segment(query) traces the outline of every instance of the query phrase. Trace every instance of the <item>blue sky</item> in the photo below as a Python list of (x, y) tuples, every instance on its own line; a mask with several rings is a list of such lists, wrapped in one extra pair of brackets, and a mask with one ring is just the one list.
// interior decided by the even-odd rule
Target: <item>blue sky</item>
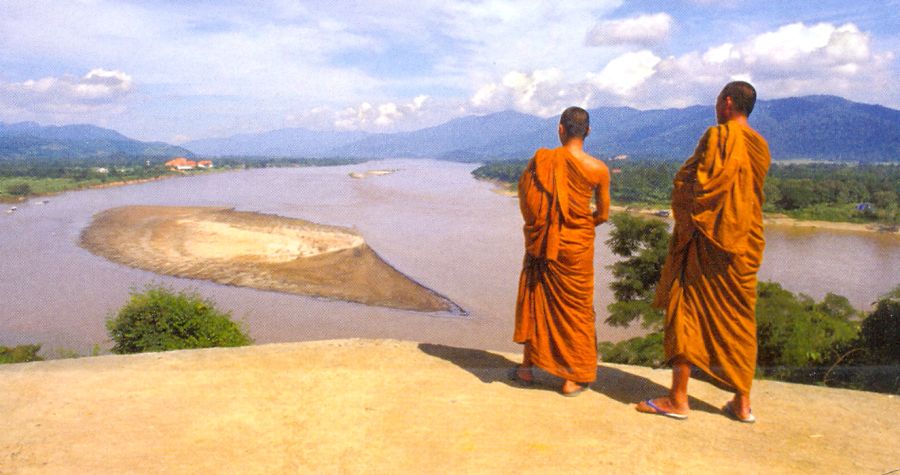
[(510, 109), (543, 116), (556, 115), (566, 106), (624, 105), (644, 109), (711, 104), (723, 83), (736, 78), (751, 80), (764, 99), (811, 94), (835, 94), (857, 101), (900, 108), (898, 14), (900, 1), (802, 1), (700, 0), (668, 1), (574, 0), (555, 2), (526, 0), (450, 1), (241, 2), (209, 1), (1, 0), (0, 5), (0, 122), (31, 120), (46, 124), (89, 123), (112, 128), (138, 139), (174, 142), (291, 127), (382, 132), (418, 129), (461, 116)]

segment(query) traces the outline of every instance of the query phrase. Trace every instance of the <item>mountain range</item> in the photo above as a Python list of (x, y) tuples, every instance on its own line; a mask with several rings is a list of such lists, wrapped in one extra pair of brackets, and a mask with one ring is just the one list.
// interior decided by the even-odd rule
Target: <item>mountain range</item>
[(38, 158), (61, 159), (71, 158), (78, 159), (106, 159), (127, 157), (168, 158), (175, 156), (193, 156), (189, 150), (162, 142), (142, 142), (127, 137), (113, 130), (85, 124), (58, 126), (43, 126), (33, 122), (26, 122), (7, 124), (0, 122), (0, 159), (23, 159)]
[[(543, 118), (511, 111), (505, 111), (487, 115), (462, 117), (443, 124), (414, 131), (386, 134), (368, 134), (357, 132), (314, 132), (304, 129), (283, 129), (262, 134), (189, 142), (183, 145), (197, 154), (211, 156), (238, 155), (338, 157), (379, 158), (398, 157), (427, 158), (472, 161), (529, 157), (538, 147), (553, 147), (559, 142), (556, 133), (557, 117)], [(834, 96), (807, 96), (758, 102), (750, 118), (751, 125), (767, 138), (774, 159), (797, 159), (863, 161), (900, 161), (900, 111), (881, 106), (858, 103)], [(590, 110), (592, 132), (585, 143), (589, 151), (602, 158), (625, 154), (635, 158), (682, 159), (691, 154), (704, 130), (715, 122), (713, 106), (693, 106), (679, 109), (641, 110), (625, 107), (601, 107)]]
[[(369, 158), (432, 158), (463, 161), (484, 161), (529, 157), (538, 147), (552, 147), (558, 144), (556, 133), (557, 117), (544, 118), (512, 111), (505, 111), (481, 116), (466, 116), (435, 126), (413, 131), (396, 133), (326, 132), (295, 128), (190, 141), (178, 147), (159, 142), (138, 142), (111, 130), (88, 125), (42, 126), (32, 123), (0, 124), (0, 158), (18, 157), (85, 158), (124, 155), (132, 156), (169, 157), (176, 155), (218, 157), (226, 156), (327, 158), (332, 157)], [(900, 111), (881, 106), (858, 103), (834, 96), (806, 96), (758, 102), (750, 118), (750, 124), (768, 140), (774, 160), (794, 159), (890, 162), (900, 161)], [(587, 150), (602, 159), (625, 154), (637, 159), (682, 159), (690, 155), (703, 131), (715, 122), (713, 106), (694, 106), (680, 109), (641, 110), (625, 107), (602, 107), (589, 110), (592, 131), (586, 142)]]

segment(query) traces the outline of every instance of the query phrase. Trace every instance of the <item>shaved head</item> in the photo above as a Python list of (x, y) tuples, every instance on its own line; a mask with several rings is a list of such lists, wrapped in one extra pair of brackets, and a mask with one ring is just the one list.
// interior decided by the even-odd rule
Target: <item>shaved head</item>
[(734, 81), (725, 85), (719, 96), (722, 99), (730, 97), (732, 101), (732, 106), (735, 111), (740, 113), (747, 117), (749, 117), (754, 107), (756, 100), (756, 90), (752, 85), (744, 81)]
[(589, 116), (587, 111), (579, 107), (572, 106), (566, 109), (561, 115), (560, 122), (567, 137), (584, 139), (587, 135), (589, 130)]

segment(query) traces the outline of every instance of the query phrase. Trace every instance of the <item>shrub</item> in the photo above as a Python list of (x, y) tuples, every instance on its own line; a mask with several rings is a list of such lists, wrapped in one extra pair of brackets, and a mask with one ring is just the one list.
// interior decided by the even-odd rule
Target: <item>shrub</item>
[(132, 291), (129, 302), (105, 325), (114, 344), (111, 352), (120, 354), (195, 348), (248, 346), (252, 341), (240, 325), (231, 320), (230, 313), (217, 310), (212, 302), (193, 292), (177, 291), (161, 286), (148, 286), (142, 293)]
[(606, 341), (598, 343), (598, 350), (604, 362), (644, 366), (659, 367), (664, 363), (664, 355), (663, 334), (660, 330), (643, 337), (637, 337), (616, 343)]
[(0, 346), (0, 364), (20, 363), (25, 362), (40, 361), (44, 359), (36, 354), (41, 349), (41, 345), (36, 344), (34, 345), (22, 345), (14, 347), (10, 347)]
[(32, 191), (31, 187), (28, 183), (22, 182), (17, 182), (6, 185), (6, 192), (11, 195), (18, 196), (25, 196), (30, 195)]

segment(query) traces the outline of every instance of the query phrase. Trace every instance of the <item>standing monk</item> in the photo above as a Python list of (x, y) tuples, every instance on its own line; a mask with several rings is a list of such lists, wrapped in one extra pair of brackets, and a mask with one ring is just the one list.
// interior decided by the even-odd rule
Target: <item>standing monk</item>
[[(515, 371), (513, 377), (526, 385), (534, 381), (532, 367), (536, 366), (565, 380), (561, 389), (563, 395), (574, 396), (584, 391), (596, 378), (597, 352), (594, 307), (594, 272), (593, 267), (595, 227), (608, 220), (609, 202), (609, 171), (603, 163), (583, 151), (584, 141), (589, 132), (589, 117), (585, 109), (570, 107), (563, 112), (557, 129), (562, 147), (554, 149), (539, 149), (528, 164), (519, 181), (518, 190), (520, 206), (524, 220), (525, 254), (518, 293), (514, 342), (525, 344), (523, 362)], [(592, 195), (596, 200), (596, 211), (590, 209)]]
[(743, 422), (754, 422), (749, 396), (757, 359), (757, 340), (755, 316), (757, 273), (761, 263), (764, 246), (762, 218), (763, 187), (770, 160), (767, 142), (746, 122), (756, 101), (756, 91), (749, 83), (738, 81), (727, 84), (717, 98), (716, 111), (718, 126), (709, 128), (701, 139), (692, 157), (687, 160), (675, 177), (672, 201), (675, 223), (668, 253), (657, 289), (655, 305), (666, 311), (664, 344), (667, 361), (673, 368), (672, 386), (668, 396), (639, 403), (636, 410), (684, 419), (689, 411), (687, 386), (692, 366), (699, 368), (717, 384), (734, 392), (735, 397), (722, 408), (730, 417)]

